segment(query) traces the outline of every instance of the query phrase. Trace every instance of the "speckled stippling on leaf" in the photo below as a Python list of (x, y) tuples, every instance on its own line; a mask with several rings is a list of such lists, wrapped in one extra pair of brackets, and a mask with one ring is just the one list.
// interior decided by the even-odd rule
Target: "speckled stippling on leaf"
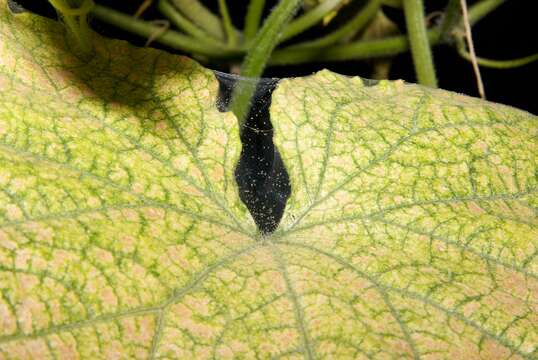
[(217, 83), (212, 73), (192, 61), (154, 50), (134, 48), (123, 42), (97, 38), (95, 56), (86, 64), (70, 54), (61, 25), (29, 14), (10, 15), (5, 0), (0, 0), (0, 285), (0, 359), (217, 358), (317, 358), (532, 359), (537, 356), (538, 332), (538, 118), (522, 111), (442, 91), (392, 81), (365, 88), (359, 79), (323, 72), (310, 77), (282, 81), (274, 93), (271, 114), (277, 144), (291, 178), (292, 192), (281, 225), (271, 237), (261, 239), (237, 192), (233, 174), (241, 146), (235, 117), (216, 110)]

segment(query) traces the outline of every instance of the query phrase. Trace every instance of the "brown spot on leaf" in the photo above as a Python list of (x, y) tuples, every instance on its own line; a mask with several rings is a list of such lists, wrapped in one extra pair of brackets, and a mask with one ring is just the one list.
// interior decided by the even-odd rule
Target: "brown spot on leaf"
[(473, 214), (477, 215), (481, 215), (485, 213), (485, 211), (475, 202), (470, 202), (468, 205), (468, 207)]
[(108, 286), (101, 290), (100, 296), (105, 305), (107, 305), (107, 308), (114, 308), (118, 305), (118, 300), (111, 287)]
[(6, 213), (9, 220), (18, 220), (22, 219), (23, 215), (22, 211), (21, 210), (17, 205), (13, 204), (7, 204), (5, 208)]
[(147, 208), (143, 210), (143, 212), (147, 219), (152, 220), (156, 220), (164, 218), (165, 212), (163, 209), (155, 208)]

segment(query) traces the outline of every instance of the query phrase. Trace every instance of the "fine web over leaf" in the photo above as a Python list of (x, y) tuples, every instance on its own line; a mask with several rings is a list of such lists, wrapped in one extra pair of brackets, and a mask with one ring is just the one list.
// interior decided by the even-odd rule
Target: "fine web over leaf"
[(137, 358), (141, 359), (268, 358), (310, 359), (325, 358), (480, 358), (533, 359), (538, 353), (538, 170), (537, 117), (519, 110), (442, 91), (385, 81), (366, 88), (361, 80), (324, 71), (310, 77), (282, 80), (274, 92), (270, 112), (277, 145), (289, 175), (292, 191), (280, 225), (271, 236), (260, 236), (246, 207), (241, 202), (233, 175), (242, 149), (236, 120), (230, 113), (220, 113), (215, 106), (219, 86), (212, 72), (185, 58), (149, 49), (138, 49), (119, 41), (96, 38), (96, 53), (88, 64), (72, 56), (61, 25), (30, 14), (10, 15), (5, 0), (0, 0), (0, 285), (0, 359), (50, 358), (71, 359)]
[(221, 111), (228, 111), (230, 101), (234, 91), (250, 91), (252, 87), (252, 82), (256, 82), (254, 93), (251, 97), (248, 111), (240, 128), (242, 148), (241, 154), (235, 170), (235, 175), (240, 198), (247, 207), (261, 233), (267, 236), (276, 229), (282, 217), (290, 193), (289, 178), (278, 150), (273, 144), (273, 129), (270, 119), (269, 111), (272, 93), (277, 84), (279, 79), (254, 79), (216, 72), (216, 76), (219, 81), (219, 99), (216, 104)]

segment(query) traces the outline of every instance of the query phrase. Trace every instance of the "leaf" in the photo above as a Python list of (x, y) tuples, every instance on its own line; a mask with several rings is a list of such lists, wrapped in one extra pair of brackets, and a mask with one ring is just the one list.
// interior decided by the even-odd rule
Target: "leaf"
[[(189, 307), (210, 312), (221, 311), (209, 302), (212, 289), (203, 290), (200, 284), (220, 285), (216, 274), (233, 262), (227, 272), (251, 260), (261, 243), (252, 241), (257, 236), (254, 224), (237, 195), (233, 171), (240, 149), (237, 121), (232, 115), (218, 113), (215, 104), (218, 85), (212, 72), (187, 59), (148, 49), (136, 49), (125, 42), (99, 39), (92, 62), (85, 63), (72, 56), (61, 25), (29, 14), (11, 16), (2, 0), (0, 18), (0, 248), (0, 359), (69, 357), (96, 358), (144, 358), (177, 350), (174, 344), (188, 340), (188, 333), (179, 338), (174, 332), (191, 330), (205, 336), (221, 321), (217, 318), (203, 326), (185, 317)], [(267, 276), (261, 274), (260, 285)]]
[(387, 81), (366, 88), (360, 80), (324, 71), (310, 77), (282, 81), (273, 96), (271, 112), (276, 141), (292, 180), (292, 193), (280, 228), (270, 237), (260, 237), (245, 207), (240, 202), (232, 173), (241, 150), (236, 119), (215, 109), (217, 85), (213, 74), (190, 60), (149, 49), (137, 49), (123, 42), (98, 38), (92, 62), (84, 63), (72, 56), (60, 25), (28, 14), (8, 15), (4, 0), (0, 0), (0, 313), (0, 358), (271, 358), (534, 358), (538, 341), (538, 276), (537, 118), (522, 111), (442, 91)]
[(287, 282), (297, 306), (297, 321), (304, 332), (303, 343), (319, 357), (336, 358), (435, 358), (462, 359), (535, 358), (538, 352), (538, 130), (538, 118), (522, 111), (439, 90), (383, 80), (375, 86), (365, 87), (361, 80), (323, 71), (314, 76), (282, 81), (273, 95), (271, 118), (276, 130), (275, 139), (290, 175), (292, 192), (280, 229), (272, 243), (287, 273)]

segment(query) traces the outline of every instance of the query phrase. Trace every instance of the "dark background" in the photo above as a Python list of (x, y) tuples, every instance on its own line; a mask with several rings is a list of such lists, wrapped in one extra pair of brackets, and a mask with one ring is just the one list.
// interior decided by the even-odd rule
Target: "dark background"
[[(535, 0), (508, 0), (473, 27), (473, 37), (477, 56), (499, 60), (516, 58), (530, 55), (538, 51), (538, 33), (536, 26)], [(524, 66), (512, 69), (493, 69), (481, 67), (482, 76), (486, 92), (487, 99), (521, 108), (538, 115), (538, 61)], [(470, 63), (460, 57), (452, 45), (441, 45), (434, 47), (433, 53), (440, 88), (474, 96), (478, 96), (475, 76)], [(359, 61), (346, 61), (268, 68), (263, 76), (272, 77), (285, 77), (307, 75), (324, 68), (344, 74), (368, 77), (372, 70), (367, 63)], [(416, 82), (411, 55), (408, 53), (396, 56), (390, 74), (391, 79), (403, 79), (410, 82)], [(96, 30), (106, 36), (126, 39), (136, 45), (143, 46), (144, 40), (97, 21), (93, 20), (92, 25)], [(25, 8), (47, 16), (54, 17), (55, 13), (46, 0), (16, 0)], [(244, 15), (248, 1), (227, 0), (236, 28), (242, 28)], [(111, 6), (131, 14), (135, 12), (142, 0), (133, 1), (95, 0), (104, 5)], [(405, 32), (405, 23), (402, 10), (384, 7), (386, 15), (397, 24), (401, 30)], [(443, 9), (448, 0), (425, 0), (427, 14)], [(288, 42), (295, 42), (316, 36), (329, 29), (318, 26)], [(147, 19), (162, 18), (153, 5), (143, 16)], [(218, 0), (205, 0), (204, 3), (218, 13)], [(214, 63), (207, 66), (223, 71), (229, 71), (229, 64), (223, 65)], [(267, 0), (266, 13), (273, 7), (277, 0)], [(468, 0), (469, 6), (478, 1)], [(353, 0), (355, 4), (362, 0)], [(151, 45), (163, 48), (155, 43)]]

